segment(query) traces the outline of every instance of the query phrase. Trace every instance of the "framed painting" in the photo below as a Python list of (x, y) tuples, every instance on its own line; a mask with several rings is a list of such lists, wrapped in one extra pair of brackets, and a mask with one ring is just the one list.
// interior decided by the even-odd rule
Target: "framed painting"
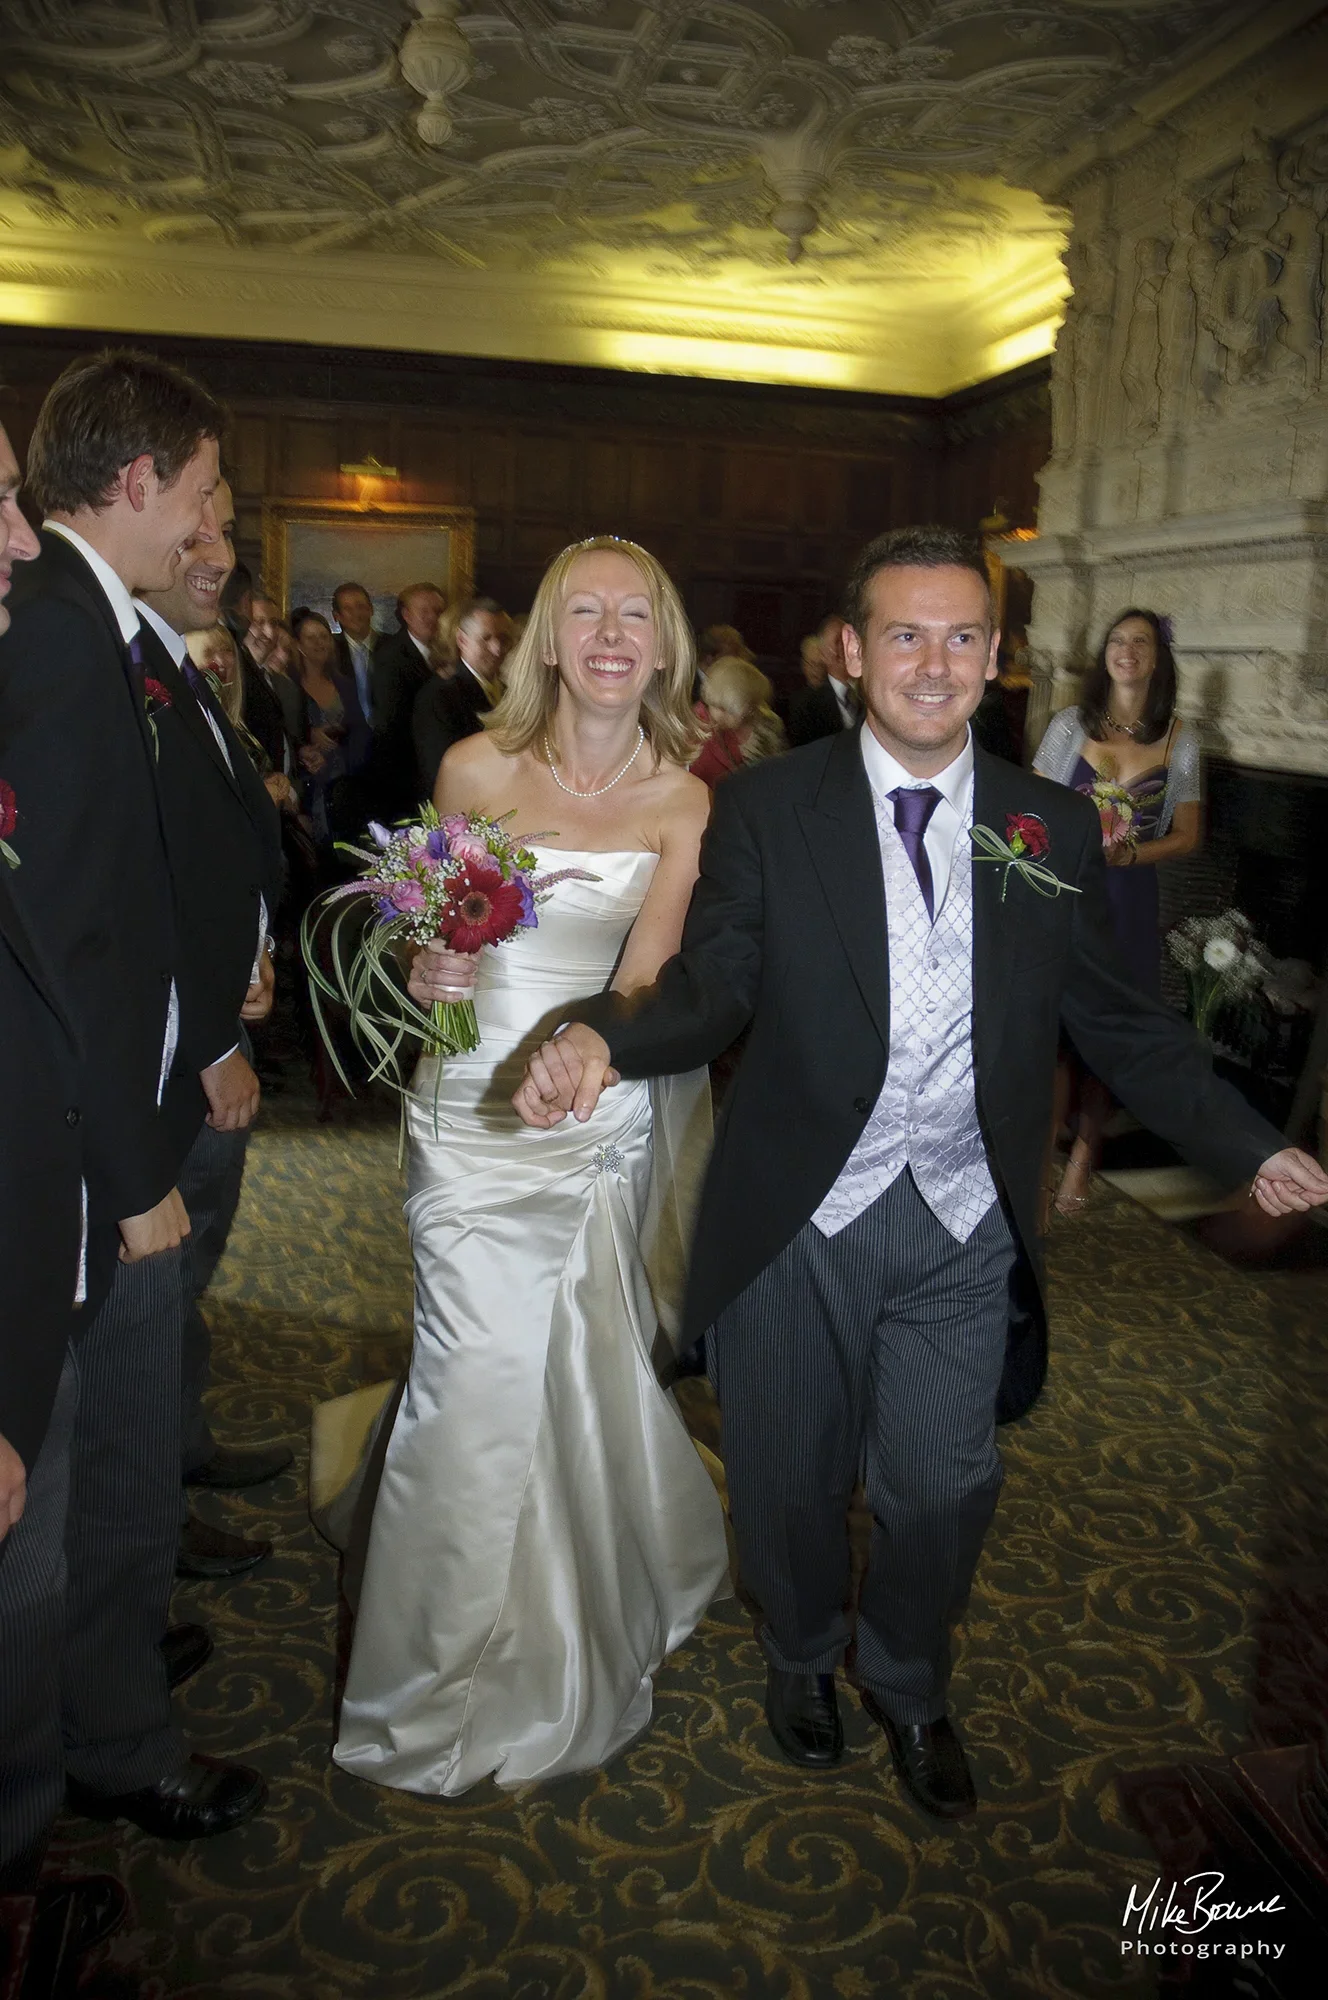
[(474, 564), (474, 510), (467, 508), (432, 508), (385, 502), (366, 507), (353, 501), (309, 501), (276, 499), (263, 502), (263, 586), (287, 614), (304, 606), (332, 619), (332, 593), (341, 582), (361, 582), (374, 600), (376, 626), (385, 631), (396, 630), (395, 602), (401, 589), (419, 582), (436, 583), (451, 603), (472, 593)]

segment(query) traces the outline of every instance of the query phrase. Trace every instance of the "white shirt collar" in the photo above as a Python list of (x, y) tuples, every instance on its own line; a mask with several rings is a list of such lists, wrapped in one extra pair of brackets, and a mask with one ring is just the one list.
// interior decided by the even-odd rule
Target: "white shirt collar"
[(118, 574), (94, 548), (68, 525), (47, 519), (43, 524), (44, 529), (65, 539), (86, 561), (108, 600), (125, 644), (130, 643), (140, 629), (140, 619), (131, 594)]
[(406, 628), (402, 628), (407, 630), (407, 635), (426, 661), (431, 659), (429, 646)]
[(133, 603), (136, 610), (163, 642), (177, 667), (183, 668), (187, 653), (187, 645), (184, 637), (147, 603), (140, 599), (134, 598)]
[(867, 721), (860, 731), (861, 753), (869, 781), (875, 794), (882, 800), (888, 799), (890, 792), (900, 787), (910, 788), (928, 785), (933, 786), (962, 818), (971, 795), (974, 762), (971, 729), (959, 755), (941, 771), (930, 778), (922, 779), (906, 770), (880, 743)]

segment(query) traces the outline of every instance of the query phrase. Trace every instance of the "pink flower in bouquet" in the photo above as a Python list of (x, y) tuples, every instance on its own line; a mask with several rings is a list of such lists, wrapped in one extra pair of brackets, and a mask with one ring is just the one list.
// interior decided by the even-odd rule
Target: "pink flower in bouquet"
[(389, 899), (397, 910), (406, 913), (423, 911), (426, 906), (426, 895), (422, 884), (408, 881), (394, 883), (389, 892)]
[(490, 865), (493, 858), (487, 841), (481, 833), (473, 829), (468, 819), (462, 815), (448, 815), (441, 820), (442, 831), (446, 834), (449, 848), (455, 859), (482, 867)]
[(1105, 803), (1100, 809), (1100, 814), (1103, 842), (1105, 846), (1112, 846), (1128, 838), (1131, 831), (1131, 821), (1115, 804)]

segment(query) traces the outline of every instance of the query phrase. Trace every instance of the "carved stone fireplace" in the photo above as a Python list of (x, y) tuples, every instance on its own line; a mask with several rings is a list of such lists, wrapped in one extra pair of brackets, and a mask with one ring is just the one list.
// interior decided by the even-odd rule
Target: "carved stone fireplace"
[(1136, 127), (1058, 167), (1041, 189), (1070, 207), (1074, 227), (1066, 261), (1074, 286), (1053, 369), (1053, 454), (1042, 473), (1038, 541), (1020, 545), (1016, 560), (1034, 579), (1032, 733), (1075, 697), (1079, 676), (1118, 610), (1139, 603), (1173, 618), (1183, 713), (1199, 723), (1210, 754), (1266, 772), (1328, 774), (1328, 389), (1323, 370), (1325, 223), (1328, 199), (1328, 14), (1222, 72), (1176, 83), (1162, 104), (1142, 103)]

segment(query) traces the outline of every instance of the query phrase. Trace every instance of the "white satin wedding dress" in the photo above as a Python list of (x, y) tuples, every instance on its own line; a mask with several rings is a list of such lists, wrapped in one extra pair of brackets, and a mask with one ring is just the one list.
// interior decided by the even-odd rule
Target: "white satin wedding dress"
[(416, 1284), (415, 1341), (406, 1391), (393, 1428), (374, 1510), (335, 1759), (344, 1769), (387, 1786), (455, 1796), (490, 1774), (507, 1787), (603, 1765), (649, 1723), (654, 1670), (691, 1632), (728, 1577), (723, 1515), (712, 1481), (651, 1364), (651, 1348), (677, 1278), (688, 1180), (695, 1180), (698, 1126), (708, 1140), (709, 1105), (704, 1075), (659, 1090), (639, 1081), (607, 1091), (590, 1120), (536, 1132), (521, 1125), (509, 1105), (530, 1049), (564, 1020), (569, 1003), (608, 982), (658, 861), (647, 852), (573, 853), (544, 849), (541, 866), (592, 869), (599, 880), (561, 882), (540, 909), (538, 927), (482, 954), (475, 997), (482, 1044), (473, 1055), (420, 1064), (409, 1105), (409, 1220)]

